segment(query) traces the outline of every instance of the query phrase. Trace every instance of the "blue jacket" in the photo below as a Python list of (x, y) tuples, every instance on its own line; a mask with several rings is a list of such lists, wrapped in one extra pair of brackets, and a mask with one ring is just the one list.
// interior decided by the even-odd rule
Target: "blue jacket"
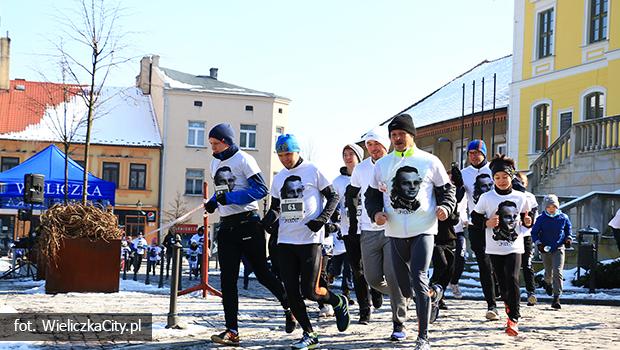
[(565, 240), (569, 238), (572, 239), (571, 235), (572, 227), (569, 217), (563, 213), (553, 216), (548, 215), (546, 211), (542, 211), (544, 212), (539, 216), (537, 218), (531, 232), (533, 241), (536, 245), (541, 244), (544, 246), (550, 246), (552, 251), (554, 251), (564, 244)]

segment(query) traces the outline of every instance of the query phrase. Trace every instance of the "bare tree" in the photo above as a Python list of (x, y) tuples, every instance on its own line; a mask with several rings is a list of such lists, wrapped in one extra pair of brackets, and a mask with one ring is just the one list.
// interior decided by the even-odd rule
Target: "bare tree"
[(122, 57), (121, 53), (127, 46), (120, 41), (123, 36), (119, 32), (118, 24), (122, 11), (119, 1), (110, 6), (110, 1), (100, 0), (79, 0), (79, 8), (60, 19), (64, 26), (63, 35), (68, 39), (70, 46), (64, 45), (61, 39), (55, 46), (65, 66), (67, 77), (73, 83), (82, 87), (77, 95), (82, 99), (86, 107), (86, 131), (84, 143), (84, 167), (82, 203), (86, 203), (88, 183), (90, 140), (93, 120), (98, 112), (98, 108), (109, 98), (101, 98), (101, 92), (112, 70), (122, 64), (127, 62), (131, 59)]
[(310, 139), (308, 139), (304, 144), (304, 145), (301, 150), (301, 154), (306, 160), (311, 161), (315, 161), (318, 155), (318, 150), (314, 141)]
[[(177, 192), (176, 195), (169, 205), (169, 210), (163, 210), (166, 220), (169, 222), (173, 221), (179, 218), (185, 214), (189, 211), (186, 205), (186, 203), (181, 193)], [(189, 221), (189, 217), (185, 220), (182, 220), (179, 224)]]

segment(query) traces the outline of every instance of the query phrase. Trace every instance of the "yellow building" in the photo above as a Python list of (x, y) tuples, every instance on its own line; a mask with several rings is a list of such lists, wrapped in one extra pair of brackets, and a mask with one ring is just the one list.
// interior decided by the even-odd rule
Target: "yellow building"
[[(610, 175), (598, 180), (595, 176), (589, 180), (594, 187), (583, 184), (583, 189), (576, 192), (607, 188), (618, 188), (619, 178), (617, 149), (618, 145), (620, 105), (620, 2), (609, 0), (515, 0), (513, 74), (509, 112), (508, 153), (517, 160), (519, 169), (524, 170), (530, 169), (542, 176), (541, 180), (567, 160), (573, 159), (576, 155), (599, 151), (614, 151), (612, 162)], [(581, 187), (578, 168), (572, 178)], [(591, 173), (595, 168), (587, 169)]]

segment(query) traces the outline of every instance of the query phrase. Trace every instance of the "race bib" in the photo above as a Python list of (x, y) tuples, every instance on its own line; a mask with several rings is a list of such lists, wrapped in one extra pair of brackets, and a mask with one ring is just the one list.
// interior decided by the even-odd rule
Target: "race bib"
[(281, 202), (281, 217), (287, 220), (299, 220), (303, 219), (304, 215), (304, 204), (302, 198), (293, 198), (289, 199), (283, 199)]

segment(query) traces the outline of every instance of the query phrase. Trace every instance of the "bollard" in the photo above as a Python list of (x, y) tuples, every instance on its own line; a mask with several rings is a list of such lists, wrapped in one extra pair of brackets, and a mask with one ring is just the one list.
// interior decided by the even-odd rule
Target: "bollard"
[(128, 254), (127, 250), (124, 250), (124, 255), (123, 260), (124, 258), (123, 270), (123, 274), (122, 279), (125, 280), (126, 280), (126, 275), (128, 267)]
[(181, 329), (183, 328), (179, 323), (177, 312), (177, 296), (179, 288), (180, 257), (181, 257), (180, 253), (182, 246), (180, 241), (181, 239), (180, 235), (176, 234), (174, 240), (172, 243), (173, 250), (172, 267), (172, 276), (170, 288), (170, 303), (169, 312), (167, 318), (167, 323), (166, 328)]
[(147, 271), (145, 281), (145, 285), (150, 285), (150, 277), (152, 265), (152, 263), (149, 256), (147, 256)]
[(158, 285), (158, 288), (163, 288), (164, 284), (163, 279), (164, 265), (165, 261), (164, 258), (165, 256), (164, 251), (164, 247), (162, 244), (160, 254), (160, 273)]

